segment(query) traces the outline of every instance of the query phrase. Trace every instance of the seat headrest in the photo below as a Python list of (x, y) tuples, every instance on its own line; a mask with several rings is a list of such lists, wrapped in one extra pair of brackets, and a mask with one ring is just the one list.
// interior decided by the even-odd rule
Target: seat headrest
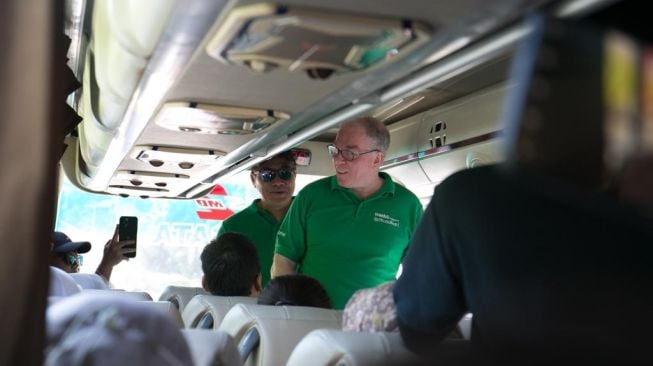
[(167, 286), (163, 291), (159, 297), (158, 301), (169, 301), (177, 305), (178, 309), (182, 314), (185, 307), (192, 298), (197, 295), (208, 295), (210, 294), (200, 287), (171, 286)]
[(205, 314), (210, 314), (213, 320), (213, 329), (217, 329), (227, 312), (236, 304), (242, 303), (255, 304), (257, 300), (255, 297), (234, 296), (234, 297), (207, 295), (196, 295), (187, 303), (182, 313), (182, 320), (187, 328), (195, 328)]
[(131, 299), (138, 301), (152, 301), (153, 299), (149, 293), (142, 291), (126, 291), (118, 289), (84, 289), (83, 292), (90, 293), (92, 292), (107, 293), (111, 294), (113, 296), (126, 298)]
[(218, 328), (225, 331), (233, 337), (237, 344), (240, 344), (246, 332), (252, 328), (257, 328), (260, 340), (258, 347), (253, 352), (250, 357), (252, 363), (256, 365), (274, 365), (285, 364), (295, 345), (307, 334), (312, 330), (324, 328), (329, 329), (341, 329), (342, 311), (329, 309), (293, 306), (277, 306), (250, 304), (236, 304), (227, 314)]
[(145, 304), (150, 307), (167, 315), (177, 324), (179, 328), (184, 328), (184, 324), (178, 310), (171, 302), (167, 301), (144, 301)]
[(345, 332), (340, 330), (320, 329), (311, 332), (303, 338), (294, 349), (288, 359), (287, 366), (314, 365), (337, 365), (341, 366), (354, 365), (402, 364), (417, 361), (417, 356), (405, 348), (398, 332)]

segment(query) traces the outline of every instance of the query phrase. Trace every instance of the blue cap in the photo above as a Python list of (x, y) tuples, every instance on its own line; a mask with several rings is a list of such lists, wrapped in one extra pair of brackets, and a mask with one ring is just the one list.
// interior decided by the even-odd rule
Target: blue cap
[(86, 241), (80, 242), (73, 242), (67, 235), (62, 232), (55, 231), (53, 237), (53, 243), (54, 245), (52, 250), (57, 253), (65, 253), (69, 252), (74, 251), (78, 253), (85, 253), (90, 251), (91, 247), (91, 243)]

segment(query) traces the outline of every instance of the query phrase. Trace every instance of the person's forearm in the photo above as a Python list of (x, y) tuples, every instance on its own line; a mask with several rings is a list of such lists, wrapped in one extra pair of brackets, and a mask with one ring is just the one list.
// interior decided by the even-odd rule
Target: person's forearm
[(296, 272), (296, 263), (293, 261), (279, 254), (275, 254), (273, 260), (273, 264), (271, 268), (271, 276), (272, 278), (284, 275), (295, 274)]
[(112, 272), (113, 266), (110, 265), (106, 263), (101, 262), (97, 268), (95, 272), (97, 274), (101, 276), (107, 283), (108, 281), (109, 283)]

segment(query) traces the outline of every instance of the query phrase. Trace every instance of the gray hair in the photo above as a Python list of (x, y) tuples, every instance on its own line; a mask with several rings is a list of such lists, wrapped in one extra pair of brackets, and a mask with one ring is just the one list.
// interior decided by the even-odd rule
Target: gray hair
[(364, 128), (367, 136), (373, 140), (374, 146), (377, 149), (385, 153), (388, 149), (390, 144), (390, 136), (389, 132), (384, 123), (375, 118), (371, 117), (364, 117), (344, 123), (346, 124), (359, 125)]

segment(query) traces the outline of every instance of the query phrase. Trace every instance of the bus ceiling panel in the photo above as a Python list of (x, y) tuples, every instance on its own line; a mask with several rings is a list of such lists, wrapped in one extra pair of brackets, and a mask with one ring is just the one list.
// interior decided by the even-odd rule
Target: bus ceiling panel
[(408, 54), (429, 39), (431, 32), (430, 27), (414, 20), (395, 16), (391, 18), (355, 15), (348, 11), (333, 11), (296, 5), (278, 5), (271, 2), (236, 6), (220, 21), (214, 33), (210, 35), (205, 49), (207, 54), (222, 63), (246, 68), (256, 73), (282, 72), (303, 74), (310, 79), (322, 80), (350, 73), (364, 72), (394, 61)]
[(147, 189), (156, 190), (162, 189), (167, 192), (168, 187), (176, 185), (185, 185), (184, 181), (188, 179), (188, 175), (168, 173), (162, 173), (147, 171), (118, 171), (111, 180), (110, 186), (132, 187), (136, 189), (147, 188)]
[[(441, 1), (428, 2), (412, 0), (412, 1), (372, 3), (368, 1), (352, 2), (317, 2), (313, 1), (284, 3), (291, 14), (294, 5), (302, 9), (316, 9), (316, 13), (335, 14), (333, 22), (358, 17), (370, 20), (370, 24), (392, 20), (412, 20), (430, 28), (431, 45), (421, 52), (401, 52), (388, 63), (380, 62), (369, 70), (336, 74), (324, 80), (315, 80), (307, 77), (305, 72), (289, 72), (290, 65), (297, 65), (293, 69), (302, 70), (310, 64), (310, 59), (331, 51), (328, 45), (339, 44), (332, 40), (323, 45), (309, 37), (305, 40), (295, 40), (290, 43), (307, 48), (301, 56), (307, 60), (295, 60), (285, 67), (278, 67), (266, 72), (257, 72), (240, 65), (243, 61), (218, 61), (215, 55), (211, 57), (212, 44), (217, 42), (214, 38), (226, 34), (227, 39), (218, 39), (225, 49), (234, 31), (228, 32), (222, 29), (231, 27), (237, 29), (229, 17), (230, 12), (218, 19), (202, 45), (189, 64), (187, 69), (166, 98), (170, 100), (185, 100), (206, 101), (214, 104), (239, 105), (247, 107), (274, 108), (294, 114), (316, 104), (323, 104), (337, 93), (340, 106), (362, 97), (391, 83), (423, 66), (426, 60), (433, 61), (459, 49), (512, 20), (519, 14), (547, 1), (531, 1), (526, 4), (522, 1), (461, 1), (456, 3)], [(264, 37), (268, 45), (274, 43), (276, 49), (283, 44), (282, 37)], [(249, 39), (231, 41), (238, 44), (253, 42), (258, 39), (252, 34)], [(233, 6), (234, 12), (250, 3), (240, 1)], [(330, 27), (329, 21), (325, 20), (307, 30), (323, 25), (326, 29)], [(373, 69), (383, 69), (383, 73), (374, 73)], [(445, 14), (454, 14), (457, 16), (444, 18)], [(332, 29), (344, 28), (333, 24)], [(362, 84), (354, 90), (350, 86)], [(385, 67), (392, 64), (398, 64), (392, 68)], [(364, 78), (372, 73), (375, 77)], [(452, 25), (452, 30), (444, 26)], [(354, 55), (361, 52), (349, 52)], [(345, 94), (342, 90), (351, 90)], [(288, 51), (288, 58), (293, 53)], [(425, 34), (422, 39), (428, 39)], [(407, 61), (401, 62), (402, 57)]]
[(362, 73), (395, 61), (408, 54), (428, 40), (431, 32), (430, 27), (397, 14), (390, 17), (381, 17), (360, 13), (353, 13), (345, 3), (339, 10), (311, 5), (262, 3), (250, 4), (238, 2), (223, 17), (219, 18), (203, 44), (203, 51), (199, 50), (180, 81), (169, 95), (169, 99), (210, 100), (215, 103), (234, 105), (249, 103), (250, 107), (273, 107), (294, 113), (318, 101), (334, 91), (360, 78)]
[[(116, 170), (127, 168), (122, 163), (131, 164), (129, 154), (133, 146), (140, 144), (188, 147), (214, 148), (226, 152), (225, 156), (199, 172), (191, 174), (186, 189), (170, 189), (170, 197), (177, 197), (191, 187), (210, 183), (223, 176), (236, 173), (269, 156), (317, 137), (348, 119), (368, 114), (381, 105), (403, 98), (409, 98), (428, 88), (434, 88), (436, 100), (447, 100), (474, 89), (476, 79), (484, 86), (493, 82), (492, 77), (474, 79), (452, 86), (445, 84), (463, 73), (509, 53), (525, 31), (516, 26), (512, 30), (506, 26), (536, 8), (568, 2), (552, 0), (433, 1), (411, 0), (400, 2), (384, 0), (355, 2), (340, 0), (325, 2), (314, 0), (295, 0), (283, 3), (289, 8), (314, 9), (356, 17), (375, 17), (391, 19), (407, 19), (423, 24), (433, 32), (427, 42), (393, 61), (368, 70), (343, 73), (324, 80), (314, 80), (304, 73), (282, 72), (258, 72), (232, 63), (224, 63), (209, 55), (206, 48), (232, 9), (256, 3), (252, 1), (177, 0), (158, 43), (137, 84), (119, 126), (112, 135), (106, 153), (87, 183), (87, 189), (106, 191)], [(289, 119), (274, 124), (245, 138), (239, 135), (227, 136), (223, 139), (215, 135), (201, 133), (188, 137), (191, 128), (178, 132), (156, 123), (156, 116), (164, 103), (180, 100), (203, 104), (282, 111), (291, 115)], [(428, 108), (417, 102), (393, 115), (410, 116), (405, 110)]]
[[(269, 156), (316, 137), (345, 120), (368, 113), (376, 106), (415, 93), (456, 76), (458, 68), (465, 67), (472, 68), (513, 48), (518, 40), (523, 36), (525, 30), (520, 28), (507, 30), (497, 35), (486, 44), (473, 45), (469, 50), (460, 51), (461, 55), (450, 60), (443, 58), (465, 46), (459, 40), (473, 40), (485, 35), (490, 28), (498, 28), (518, 16), (545, 2), (497, 1), (486, 3), (448, 29), (434, 34), (432, 39), (422, 47), (399, 60), (364, 74), (355, 81), (339, 89), (295, 114), (286, 122), (273, 126), (263, 135), (248, 142), (230, 153), (215, 166), (190, 179), (194, 183), (210, 183), (225, 175), (230, 175), (248, 167)], [(434, 63), (421, 71), (415, 72), (427, 59)], [(295, 90), (291, 89), (283, 96), (293, 98), (292, 92), (301, 93), (304, 89)], [(265, 156), (256, 156), (261, 151), (268, 151)], [(381, 94), (375, 93), (386, 87)]]
[(139, 139), (139, 144), (146, 144), (222, 150), (227, 153), (237, 148), (275, 124), (280, 123), (291, 116), (283, 112), (267, 109), (259, 109), (178, 101), (165, 103), (156, 114), (153, 120), (144, 130)]

